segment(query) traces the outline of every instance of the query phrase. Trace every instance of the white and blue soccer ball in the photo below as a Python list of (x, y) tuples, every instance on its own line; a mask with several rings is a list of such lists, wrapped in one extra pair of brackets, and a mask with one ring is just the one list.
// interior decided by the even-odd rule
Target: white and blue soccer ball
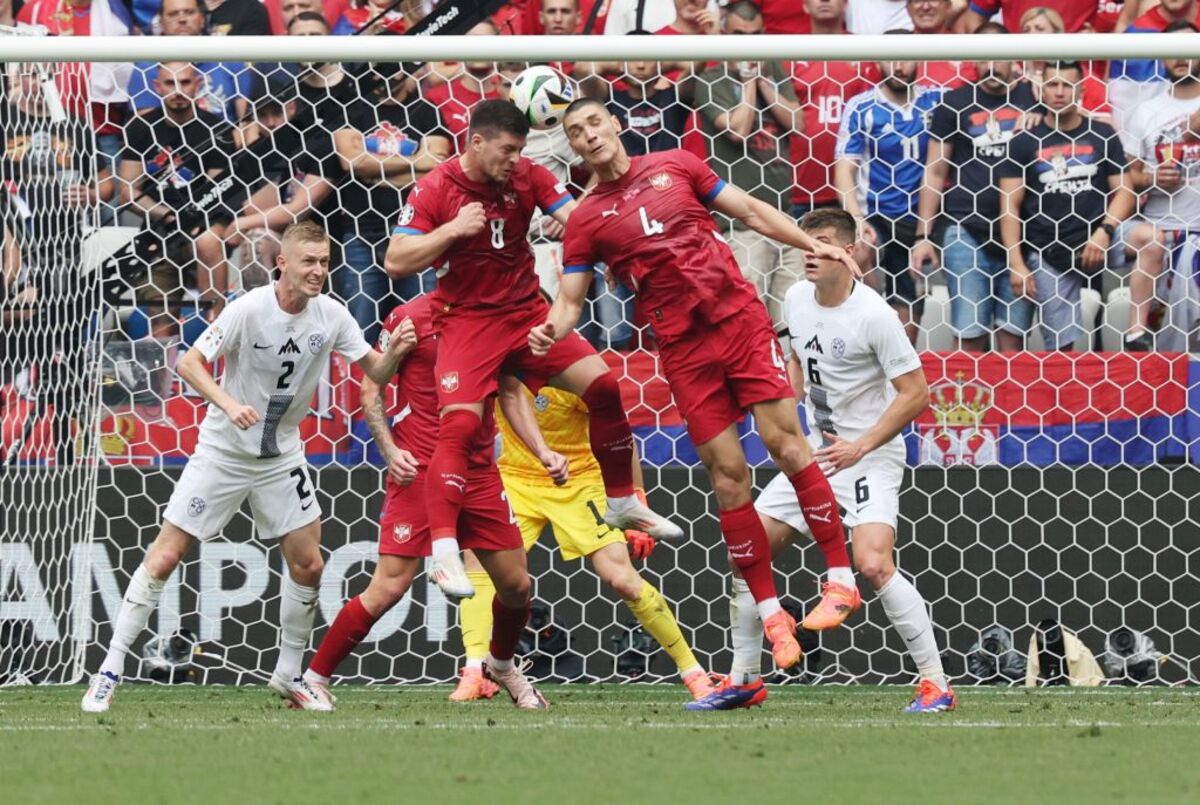
[(528, 68), (520, 73), (511, 84), (509, 98), (527, 117), (532, 127), (539, 129), (547, 129), (561, 123), (564, 110), (576, 98), (574, 85), (558, 71), (548, 66), (541, 65)]

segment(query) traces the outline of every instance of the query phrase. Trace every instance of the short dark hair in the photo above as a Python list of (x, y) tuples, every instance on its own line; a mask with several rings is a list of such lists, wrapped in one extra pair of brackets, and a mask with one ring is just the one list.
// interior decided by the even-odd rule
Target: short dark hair
[(1200, 30), (1194, 22), (1186, 19), (1180, 19), (1172, 22), (1164, 29), (1163, 33), (1172, 33), (1182, 31), (1200, 32)]
[(1083, 65), (1080, 61), (1072, 60), (1060, 60), (1056, 61), (1048, 61), (1044, 64), (1042, 72), (1044, 77), (1048, 71), (1053, 70), (1061, 71), (1072, 70), (1077, 71), (1081, 79), (1086, 75)]
[(486, 139), (490, 139), (501, 133), (507, 133), (526, 138), (530, 130), (530, 123), (527, 117), (510, 101), (495, 99), (481, 101), (470, 114), (469, 134), (479, 134)]
[(314, 11), (305, 11), (294, 15), (287, 25), (288, 32), (296, 22), (319, 22), (326, 30), (330, 30), (328, 22), (322, 14)]
[(607, 112), (608, 110), (606, 105), (598, 99), (584, 96), (574, 100), (565, 108), (562, 118), (564, 125), (566, 120), (570, 115), (579, 110), (590, 105), (594, 105)]
[(724, 7), (724, 14), (729, 15), (736, 16), (746, 21), (752, 21), (763, 16), (761, 6), (751, 0), (735, 0)]
[(1009, 32), (1006, 26), (998, 22), (990, 20), (980, 25), (974, 32), (977, 34), (1008, 34)]
[(843, 209), (834, 207), (825, 207), (812, 210), (804, 215), (799, 222), (800, 228), (806, 232), (813, 232), (825, 229), (832, 229), (841, 241), (846, 245), (852, 244), (857, 240), (858, 228), (855, 218), (848, 212)]

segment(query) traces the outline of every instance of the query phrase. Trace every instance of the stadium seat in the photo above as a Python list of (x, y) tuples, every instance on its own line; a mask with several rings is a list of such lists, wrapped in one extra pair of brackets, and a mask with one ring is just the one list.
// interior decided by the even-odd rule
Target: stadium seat
[(930, 285), (925, 300), (925, 308), (916, 344), (917, 351), (949, 351), (955, 348), (955, 337), (949, 322), (950, 311), (948, 290), (945, 285)]
[[(1102, 303), (1100, 293), (1090, 288), (1085, 288), (1082, 292), (1083, 333), (1076, 341), (1073, 348), (1077, 351), (1088, 351), (1092, 349), (1096, 328), (1096, 323)], [(1033, 328), (1028, 341), (1028, 348), (1032, 351), (1045, 351), (1045, 345), (1040, 326), (1040, 316), (1035, 316)]]
[(1122, 347), (1123, 335), (1129, 322), (1130, 300), (1130, 293), (1128, 288), (1117, 288), (1109, 293), (1105, 307), (1101, 336), (1102, 346), (1105, 351), (1120, 351)]

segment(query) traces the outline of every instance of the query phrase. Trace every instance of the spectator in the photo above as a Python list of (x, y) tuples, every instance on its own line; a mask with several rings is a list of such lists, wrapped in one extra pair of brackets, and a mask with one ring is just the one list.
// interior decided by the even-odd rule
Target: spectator
[[(837, 135), (847, 100), (874, 87), (878, 79), (877, 66), (872, 62), (797, 62), (792, 65), (793, 85), (804, 123), (803, 130), (793, 137), (792, 153), (796, 168), (792, 199), (792, 214), (798, 219), (812, 209), (825, 206), (839, 206), (839, 201), (832, 175)], [(805, 0), (804, 7), (811, 22), (810, 32), (814, 34), (845, 35), (844, 16), (847, 0)]]
[(271, 30), (267, 12), (260, 0), (205, 0), (208, 11), (208, 33), (214, 36), (232, 36), (271, 35)]
[[(1124, 142), (1129, 153), (1131, 178), (1135, 191), (1145, 194), (1142, 215), (1153, 229), (1153, 233), (1142, 233), (1133, 244), (1137, 255), (1136, 266), (1129, 279), (1131, 306), (1129, 326), (1125, 339), (1126, 350), (1147, 351), (1154, 346), (1149, 327), (1150, 306), (1157, 278), (1162, 272), (1167, 255), (1164, 243), (1175, 246), (1200, 223), (1200, 63), (1182, 59), (1163, 60), (1163, 71), (1170, 81), (1170, 88), (1153, 103), (1140, 106), (1130, 117)], [(1196, 26), (1185, 20), (1169, 25), (1165, 32), (1196, 33)]]
[(293, 19), (301, 13), (310, 12), (322, 14), (330, 29), (337, 23), (349, 5), (349, 0), (279, 0), (264, 0), (264, 5), (268, 12), (272, 33), (276, 35), (286, 35)]
[[(197, 105), (204, 111), (222, 116), (231, 123), (241, 118), (248, 109), (248, 98), (253, 91), (254, 73), (243, 64), (206, 62), (194, 65), (201, 74), (203, 84), (197, 97)], [(201, 0), (163, 0), (160, 17), (163, 36), (196, 36), (204, 34), (205, 12)], [(158, 62), (137, 62), (134, 67), (128, 86), (130, 102), (135, 112), (142, 114), (161, 107), (161, 100), (154, 90), (158, 67)]]
[(568, 31), (551, 31), (548, 27), (548, 19), (544, 12), (542, 0), (527, 0), (520, 21), (520, 33), (530, 35), (554, 34), (558, 35), (575, 34), (604, 34), (610, 0), (577, 0), (566, 3), (572, 7), (575, 26)]
[[(456, 152), (461, 152), (466, 144), (470, 112), (481, 100), (499, 97), (497, 71), (493, 62), (467, 62), (462, 64), (454, 63), (443, 63), (434, 66), (434, 71), (427, 76), (424, 96), (436, 109), (440, 117), (441, 128), (452, 135)], [(467, 36), (493, 36), (499, 34), (496, 26), (488, 19), (468, 29)]]
[[(391, 0), (352, 0), (332, 30), (333, 35), (352, 35), (360, 32), (371, 34), (386, 31), (395, 34), (403, 34), (407, 29), (420, 20), (421, 4), (408, 2), (397, 5)], [(370, 29), (363, 30), (370, 23)], [(410, 15), (417, 15), (413, 19)]]
[[(1020, 79), (1012, 61), (977, 63), (980, 80), (946, 93), (932, 114), (928, 155), (919, 202), (916, 238), (911, 257), (913, 266), (936, 268), (939, 262), (933, 225), (940, 213), (947, 225), (939, 240), (950, 298), (950, 321), (960, 349), (979, 352), (988, 349), (988, 336), (994, 332), (996, 350), (1019, 351), (1032, 324), (1033, 306), (1029, 300), (1015, 298), (1010, 281), (1007, 258), (994, 227), (1000, 208), (998, 166), (1008, 159), (1009, 142), (1019, 129), (1035, 120), (1033, 112), (1037, 105), (1030, 83)], [(976, 31), (982, 34), (1004, 34), (1008, 30), (998, 23), (988, 22)]]
[(538, 17), (543, 34), (550, 35), (575, 35), (579, 25), (579, 11), (578, 0), (542, 0), (534, 4), (540, 9)]
[[(1081, 107), (1084, 112), (1092, 116), (1108, 119), (1111, 113), (1107, 95), (1107, 83), (1092, 62), (1083, 63), (1085, 75), (1081, 92)], [(1021, 29), (1023, 33), (1039, 33), (1044, 34), (1064, 32), (1064, 24), (1061, 16), (1051, 8), (1040, 6), (1027, 9), (1021, 20)], [(1036, 91), (1040, 90), (1038, 83), (1045, 61), (1032, 61), (1026, 63), (1023, 70), (1024, 74), (1029, 77)]]
[[(953, 0), (907, 0), (906, 8), (912, 21), (912, 33), (925, 34), (940, 34), (951, 33), (955, 17)], [(921, 61), (919, 65), (918, 84), (952, 89), (977, 79), (974, 64), (970, 62), (954, 61)]]
[(675, 12), (675, 18), (671, 23), (656, 30), (655, 33), (661, 35), (706, 35), (718, 33), (720, 25), (719, 12), (709, 7), (707, 0), (674, 0)]
[[(834, 168), (835, 183), (843, 205), (863, 226), (863, 235), (875, 244), (878, 272), (871, 272), (872, 280), (899, 316), (914, 343), (924, 306), (923, 291), (919, 293), (909, 253), (915, 240), (917, 225), (917, 206), (929, 136), (926, 120), (941, 98), (941, 90), (916, 85), (917, 66), (916, 62), (881, 62), (879, 66), (882, 79), (876, 87), (850, 99), (840, 129)], [(859, 178), (865, 170), (865, 199), (859, 199)]]
[[(672, 24), (678, 15), (677, 7), (682, 0), (612, 0), (608, 11), (604, 34), (612, 36), (622, 36), (635, 32), (658, 32)], [(717, 3), (709, 0), (708, 9), (714, 16), (718, 14)]]
[[(780, 61), (720, 63), (703, 71), (697, 82), (696, 102), (714, 163), (712, 168), (724, 179), (777, 208), (789, 208), (794, 169), (789, 150), (792, 135), (799, 127), (799, 109), (788, 71)], [(784, 246), (742, 227), (739, 221), (732, 226), (730, 244), (745, 276), (756, 285), (775, 323), (781, 321), (781, 304), (786, 291), (803, 270), (803, 257), (797, 249)], [(760, 34), (764, 28), (761, 11), (750, 0), (737, 0), (725, 8), (722, 31), (725, 35)]]
[(862, 35), (877, 35), (894, 30), (911, 29), (912, 23), (905, 0), (852, 0), (848, 3), (846, 15), (846, 26), (850, 33)]
[(973, 32), (997, 13), (1002, 15), (1005, 26), (1013, 33), (1021, 33), (1021, 20), (1028, 9), (1037, 6), (1046, 6), (1056, 11), (1064, 22), (1066, 31), (1072, 33), (1079, 32), (1089, 26), (1099, 7), (1097, 0), (970, 0), (970, 4), (965, 16), (965, 30), (969, 33)]
[(638, 61), (625, 63), (624, 82), (612, 88), (608, 102), (609, 110), (622, 122), (620, 136), (629, 154), (638, 155), (681, 147), (682, 141), (691, 112), (681, 103), (676, 85), (661, 75), (659, 62)]
[(381, 268), (391, 230), (400, 216), (403, 200), (412, 184), (452, 154), (452, 135), (439, 125), (437, 110), (419, 96), (415, 80), (403, 73), (383, 76), (370, 72), (359, 79), (359, 99), (348, 107), (345, 126), (333, 134), (337, 154), (348, 175), (340, 189), (344, 262), (334, 275), (335, 287), (370, 342), (374, 341), (381, 323), (396, 305), (416, 296), (420, 290), (419, 277), (391, 280)]
[(1111, 125), (1089, 118), (1079, 107), (1079, 87), (1085, 71), (1078, 62), (1047, 63), (1042, 78), (1043, 122), (1016, 135), (1009, 144), (1009, 159), (999, 167), (1001, 202), (1000, 230), (1008, 255), (1014, 294), (1038, 302), (1041, 329), (1047, 350), (1070, 350), (1083, 331), (1081, 293), (1087, 276), (1103, 268), (1117, 228), (1134, 210), (1136, 199), (1128, 178), (1123, 147)]
[[(1125, 130), (1125, 119), (1138, 107), (1166, 90), (1167, 84), (1161, 61), (1152, 60), (1115, 60), (1110, 63), (1109, 98), (1112, 104), (1114, 126), (1121, 131)], [(1200, 0), (1162, 0), (1159, 4), (1137, 18), (1127, 29), (1126, 33), (1163, 33), (1173, 22), (1186, 21), (1200, 26)]]
[(157, 228), (177, 236), (167, 238), (168, 246), (160, 261), (151, 268), (150, 281), (138, 293), (143, 304), (156, 310), (151, 317), (151, 334), (161, 338), (178, 333), (178, 323), (171, 313), (177, 310), (184, 297), (185, 277), (195, 265), (197, 290), (213, 318), (223, 307), (228, 286), (223, 249), (225, 224), (207, 220), (213, 237), (200, 237), (204, 232), (180, 231), (193, 184), (206, 188), (204, 177), (228, 176), (231, 171), (229, 156), (233, 150), (232, 131), (222, 118), (198, 108), (196, 100), (202, 85), (202, 76), (194, 66), (180, 62), (163, 62), (156, 74), (156, 90), (162, 100), (160, 108), (132, 119), (125, 129), (126, 139), (120, 162), (118, 188), (122, 204), (139, 209)]
[[(0, 73), (0, 130), (6, 135), (0, 141), (0, 291), (0, 372), (10, 371), (35, 381), (30, 390), (37, 406), (50, 414), (56, 461), (60, 466), (73, 461), (72, 419), (91, 397), (92, 374), (87, 368), (85, 342), (95, 311), (95, 278), (79, 271), (84, 226), (93, 223), (91, 212), (97, 202), (111, 198), (113, 187), (106, 160), (98, 160), (88, 126), (77, 117), (55, 123), (32, 64), (10, 64), (11, 71)], [(40, 326), (25, 324), (36, 318), (43, 319)], [(13, 378), (0, 376), (0, 385)]]
[(1139, 0), (1100, 0), (1096, 13), (1092, 19), (1091, 26), (1095, 33), (1124, 33), (1139, 15), (1140, 4)]

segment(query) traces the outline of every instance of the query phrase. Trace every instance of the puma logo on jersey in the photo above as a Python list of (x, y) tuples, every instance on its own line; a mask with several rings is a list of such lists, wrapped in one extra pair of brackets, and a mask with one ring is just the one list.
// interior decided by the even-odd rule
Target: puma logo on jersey
[(817, 335), (815, 335), (804, 345), (804, 349), (810, 351), (814, 351), (820, 354), (825, 354), (822, 348)]
[(279, 355), (290, 354), (300, 354), (300, 350), (293, 338), (289, 338), (280, 349), (278, 353)]
[(604, 210), (601, 214), (602, 218), (605, 218), (611, 216), (616, 216), (619, 214), (617, 210), (617, 206), (614, 202), (613, 207), (608, 210)]

